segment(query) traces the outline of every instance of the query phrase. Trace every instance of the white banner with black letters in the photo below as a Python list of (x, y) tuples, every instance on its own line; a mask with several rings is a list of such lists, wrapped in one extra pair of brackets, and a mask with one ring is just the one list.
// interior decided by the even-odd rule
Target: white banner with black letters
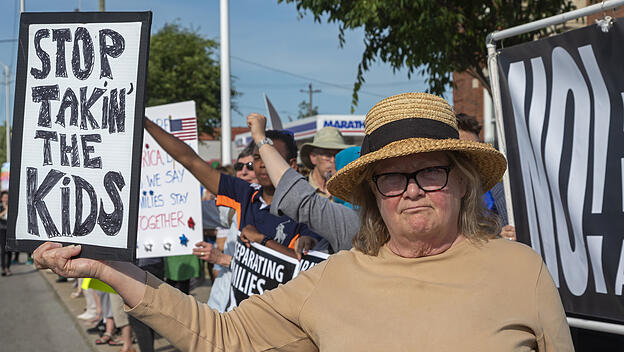
[(596, 26), (590, 26), (545, 39), (503, 49), (498, 59), (505, 131), (518, 238), (541, 254), (560, 292), (565, 309), (569, 315), (601, 320), (624, 322), (624, 302), (621, 297), (624, 286), (624, 204), (623, 200), (624, 168), (624, 139), (623, 124), (624, 108), (624, 23), (618, 21), (608, 33), (604, 33)]
[(31, 251), (44, 241), (82, 244), (81, 256), (114, 260), (134, 260), (135, 254), (138, 195), (145, 94), (151, 13), (97, 13), (25, 13), (21, 15), (11, 155), (9, 223), (8, 234), (10, 247), (22, 251)]

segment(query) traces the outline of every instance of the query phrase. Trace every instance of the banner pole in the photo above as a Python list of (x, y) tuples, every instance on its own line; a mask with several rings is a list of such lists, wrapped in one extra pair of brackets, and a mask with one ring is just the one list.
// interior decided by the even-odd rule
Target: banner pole
[[(498, 142), (498, 148), (501, 153), (507, 157), (506, 142), (504, 132), (504, 124), (502, 116), (502, 106), (498, 74), (496, 45), (492, 43), (487, 43), (488, 57), (488, 69), (493, 102), (496, 125), (496, 131)], [(515, 222), (509, 175), (509, 169), (508, 167), (503, 176), (503, 182), (508, 219), (508, 224), (514, 226)]]
[(512, 37), (541, 29), (550, 26), (559, 24), (582, 17), (590, 15), (601, 11), (605, 11), (613, 9), (624, 4), (624, 0), (609, 0), (565, 13), (553, 16), (540, 20), (513, 27), (499, 31), (494, 31), (487, 36), (486, 45), (492, 44), (503, 39)]
[(577, 318), (567, 317), (568, 324), (572, 327), (585, 329), (615, 334), (624, 335), (624, 326), (622, 325), (615, 324)]

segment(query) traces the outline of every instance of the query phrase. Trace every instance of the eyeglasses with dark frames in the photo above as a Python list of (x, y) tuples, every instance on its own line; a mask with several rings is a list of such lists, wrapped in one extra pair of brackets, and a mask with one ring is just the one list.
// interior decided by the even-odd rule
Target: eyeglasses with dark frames
[(397, 172), (374, 175), (372, 179), (376, 186), (379, 193), (386, 197), (394, 197), (402, 195), (407, 189), (410, 180), (414, 179), (419, 188), (426, 192), (435, 192), (441, 190), (447, 186), (449, 173), (451, 169), (451, 165), (447, 166), (437, 166), (424, 168), (411, 173), (401, 173)]
[(242, 170), (245, 165), (249, 171), (254, 171), (253, 162), (242, 163), (240, 162), (236, 162), (234, 165), (234, 170), (236, 171), (240, 171)]

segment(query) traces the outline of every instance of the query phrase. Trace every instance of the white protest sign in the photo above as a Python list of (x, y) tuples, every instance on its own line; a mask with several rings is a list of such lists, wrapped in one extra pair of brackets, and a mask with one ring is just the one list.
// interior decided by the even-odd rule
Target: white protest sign
[(83, 244), (82, 256), (132, 261), (136, 227), (137, 178), (139, 169), (144, 92), (146, 78), (147, 46), (151, 13), (134, 13), (116, 14), (31, 13), (22, 15), (18, 64), (11, 173), (10, 240), (22, 249), (32, 248), (45, 240)]
[[(191, 254), (195, 243), (203, 239), (201, 199), (200, 183), (193, 175), (164, 151), (149, 133), (145, 133), (143, 143), (137, 246), (137, 258)], [(187, 144), (194, 150), (198, 150), (198, 141), (195, 103), (190, 101), (146, 108), (146, 117)]]

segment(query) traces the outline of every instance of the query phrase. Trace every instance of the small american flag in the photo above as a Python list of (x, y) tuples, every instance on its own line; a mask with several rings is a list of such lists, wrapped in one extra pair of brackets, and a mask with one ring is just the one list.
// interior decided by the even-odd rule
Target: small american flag
[(190, 118), (172, 119), (170, 121), (170, 128), (171, 134), (179, 139), (184, 141), (189, 140), (197, 140), (198, 136), (197, 131), (197, 120), (195, 116)]

